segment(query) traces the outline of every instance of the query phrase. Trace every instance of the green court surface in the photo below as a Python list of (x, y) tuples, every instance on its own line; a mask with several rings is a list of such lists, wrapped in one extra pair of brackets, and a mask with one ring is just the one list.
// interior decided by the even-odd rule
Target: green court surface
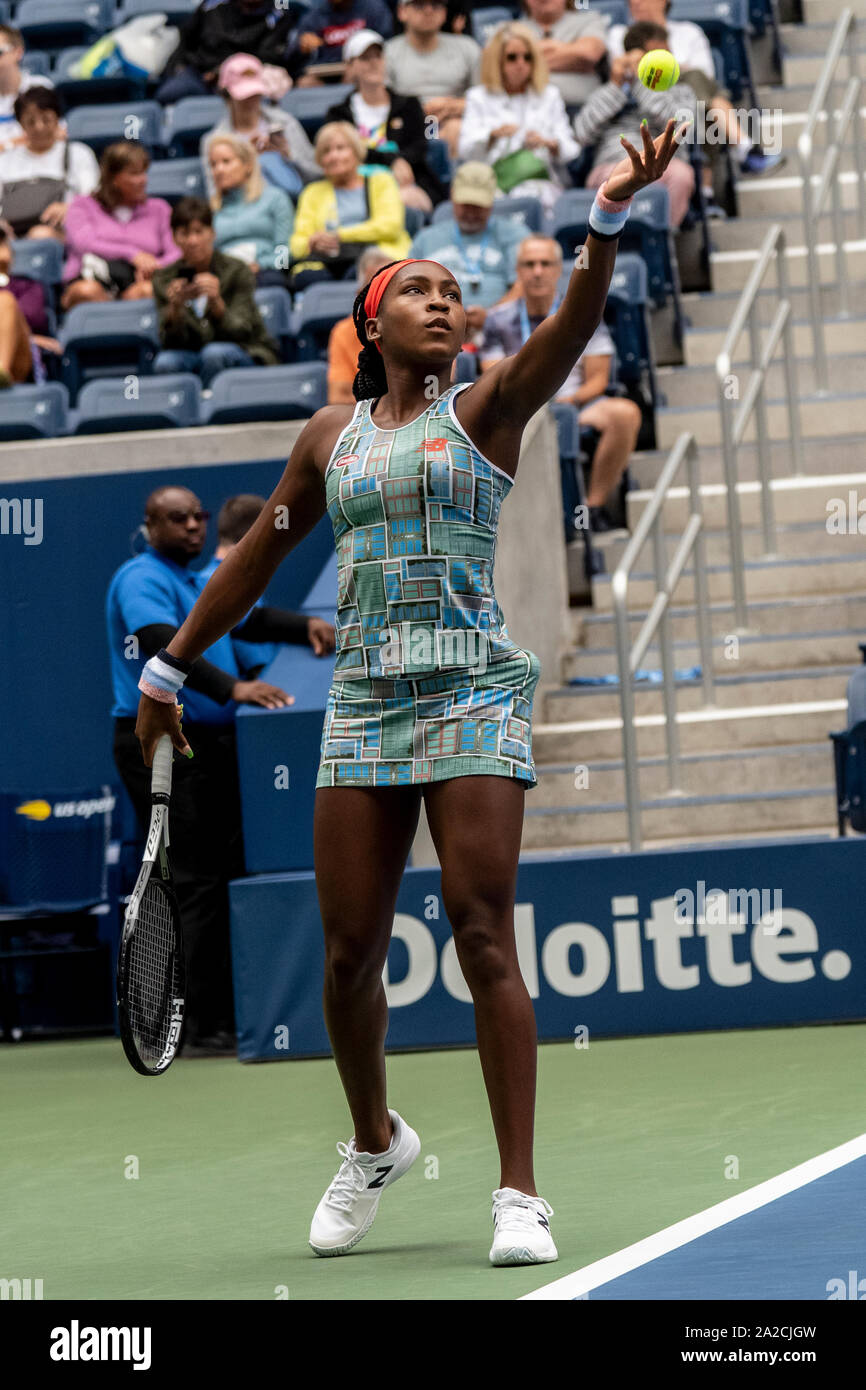
[(476, 1052), (457, 1050), (388, 1056), (389, 1101), (421, 1135), (422, 1149), (412, 1171), (384, 1193), (373, 1229), (349, 1256), (321, 1260), (306, 1245), (313, 1211), (340, 1162), (334, 1145), (353, 1131), (332, 1060), (246, 1065), (223, 1059), (178, 1060), (163, 1078), (145, 1079), (131, 1072), (117, 1040), (33, 1043), (0, 1048), (0, 1163), (4, 1192), (0, 1277), (42, 1279), (45, 1299), (163, 1299), (326, 1300), (514, 1299), (858, 1135), (864, 1128), (866, 1024), (685, 1035), (541, 1045), (536, 1113), (536, 1184), (555, 1212), (551, 1225), (561, 1258), (548, 1266), (495, 1269), (489, 1265), (492, 1190), (499, 1185), (498, 1159)]

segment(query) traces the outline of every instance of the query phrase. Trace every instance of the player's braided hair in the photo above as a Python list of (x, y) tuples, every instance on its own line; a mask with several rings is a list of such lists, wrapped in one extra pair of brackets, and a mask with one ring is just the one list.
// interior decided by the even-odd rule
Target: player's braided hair
[[(366, 322), (367, 316), (364, 305), (373, 276), (361, 290), (356, 297), (353, 308), (353, 318), (358, 338), (362, 346), (358, 359), (358, 370), (353, 382), (353, 394), (356, 400), (363, 400), (380, 397), (387, 394), (388, 387), (383, 357), (377, 347), (369, 342), (366, 335)], [(398, 262), (392, 262), (379, 268), (378, 274)]]

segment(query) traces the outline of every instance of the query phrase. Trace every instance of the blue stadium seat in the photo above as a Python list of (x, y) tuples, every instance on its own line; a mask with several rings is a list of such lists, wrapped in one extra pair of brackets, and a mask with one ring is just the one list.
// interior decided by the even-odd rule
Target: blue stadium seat
[(184, 98), (165, 110), (165, 143), (168, 158), (176, 158), (198, 156), (201, 137), (212, 129), (225, 115), (226, 108), (221, 96), (200, 96)]
[(114, 4), (106, 5), (103, 0), (22, 0), (15, 12), (15, 26), (21, 31), (26, 48), (37, 49), (55, 53), (69, 46), (82, 44), (92, 45), (112, 26)]
[(351, 282), (345, 281), (323, 282), (313, 284), (299, 294), (294, 319), (294, 330), (298, 361), (311, 361), (326, 357), (329, 336), (334, 324), (352, 313), (357, 288), (354, 277)]
[(69, 139), (83, 141), (99, 153), (109, 144), (122, 139), (137, 139), (155, 153), (161, 152), (162, 136), (162, 108), (154, 101), (131, 101), (103, 105), (81, 105), (70, 111), (66, 119)]
[(205, 423), (230, 423), (262, 420), (307, 419), (327, 402), (327, 366), (323, 363), (304, 363), (287, 366), (231, 369), (219, 373), (211, 382), (212, 398), (204, 403)]
[(184, 428), (200, 424), (201, 382), (192, 372), (141, 377), (137, 380), (135, 392), (131, 394), (125, 381), (117, 378), (95, 379), (87, 383), (81, 391), (76, 409), (72, 414), (72, 433), (78, 435), (116, 432), (134, 430)]
[(312, 137), (325, 121), (326, 114), (330, 107), (346, 100), (355, 90), (351, 84), (340, 83), (306, 88), (296, 87), (285, 95), (279, 102), (280, 107), (291, 114), (301, 123), (308, 136)]
[(3, 391), (0, 412), (0, 440), (7, 441), (56, 437), (67, 432), (69, 399), (67, 390), (61, 383), (52, 382), (39, 385), (19, 385)]
[[(33, 75), (51, 77), (51, 62), (48, 54), (39, 50), (31, 50), (25, 53), (21, 61), (21, 69)], [(0, 3), (0, 22), (6, 22), (9, 16), (8, 7), (5, 12), (5, 17), (2, 3)]]
[(611, 25), (622, 24), (628, 26), (630, 19), (627, 0), (593, 0), (592, 7), (593, 13), (607, 16)]
[(85, 105), (139, 101), (143, 99), (146, 86), (146, 80), (136, 80), (122, 74), (110, 76), (89, 78), (77, 78), (69, 71), (88, 50), (87, 46), (76, 46), (62, 51), (56, 58), (52, 77), (54, 84), (61, 96), (67, 109), (81, 105)]
[(40, 282), (46, 288), (46, 310), (50, 336), (57, 336), (57, 314), (58, 288), (61, 282), (64, 253), (63, 245), (58, 240), (46, 239), (19, 239), (12, 243), (13, 257), (12, 274)]
[(198, 8), (200, 0), (119, 0), (115, 22), (117, 26), (144, 14), (162, 13), (166, 15), (169, 25), (178, 26), (183, 24)]
[(470, 29), (471, 35), (482, 47), (486, 44), (493, 33), (501, 24), (509, 22), (516, 18), (517, 7), (495, 6), (474, 9), (470, 13)]
[[(543, 232), (545, 220), (540, 201), (533, 197), (512, 198), (508, 197), (496, 201), (493, 206), (492, 215), (498, 217), (521, 218), (530, 232)], [(439, 204), (434, 210), (431, 221), (436, 223), (453, 217), (453, 205), (449, 200)]]
[(720, 49), (724, 65), (724, 85), (730, 90), (734, 103), (746, 96), (755, 107), (758, 103), (752, 74), (749, 44), (749, 0), (673, 0), (670, 12), (671, 20), (688, 20), (697, 24), (705, 31), (712, 47)]
[(77, 305), (67, 313), (59, 335), (63, 350), (61, 374), (74, 403), (85, 381), (97, 377), (149, 376), (159, 346), (157, 310), (153, 299), (143, 299)]
[(294, 326), (291, 297), (288, 291), (278, 286), (257, 289), (254, 297), (268, 333), (277, 341), (284, 361), (288, 362), (294, 360), (295, 352)]
[(436, 138), (427, 140), (427, 163), (432, 173), (446, 186), (450, 186), (453, 176), (453, 167), (447, 142), (441, 139)]
[[(631, 206), (629, 219), (621, 239), (621, 248), (625, 251), (638, 251), (647, 264), (650, 298), (655, 306), (660, 307), (672, 298), (679, 317), (679, 280), (669, 221), (669, 198), (667, 189), (659, 182), (639, 191)], [(575, 253), (575, 248), (583, 243), (587, 234), (589, 212), (595, 196), (592, 189), (572, 189), (563, 193), (557, 201), (553, 215), (553, 234), (560, 243), (566, 262), (570, 262)]]
[(161, 197), (173, 205), (182, 197), (189, 196), (206, 197), (206, 187), (203, 167), (200, 158), (184, 158), (153, 161), (148, 172), (148, 195), (154, 197)]
[(471, 382), (477, 380), (479, 373), (479, 354), (475, 352), (463, 351), (458, 353), (455, 370), (454, 383)]
[(39, 281), (48, 287), (61, 283), (64, 255), (64, 248), (62, 242), (52, 239), (29, 239), (25, 238), (12, 242), (13, 258), (12, 274)]

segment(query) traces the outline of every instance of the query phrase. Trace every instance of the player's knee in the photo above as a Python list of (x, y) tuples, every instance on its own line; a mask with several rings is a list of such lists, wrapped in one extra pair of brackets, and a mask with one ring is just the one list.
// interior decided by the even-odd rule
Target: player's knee
[(363, 993), (376, 988), (381, 981), (384, 960), (379, 958), (379, 953), (371, 949), (369, 942), (357, 937), (345, 936), (327, 943), (325, 955), (325, 982), (342, 994)]

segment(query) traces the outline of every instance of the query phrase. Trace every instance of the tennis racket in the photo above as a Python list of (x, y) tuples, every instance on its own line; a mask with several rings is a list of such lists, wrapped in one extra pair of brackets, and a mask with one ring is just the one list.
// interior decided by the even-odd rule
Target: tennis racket
[(153, 761), (151, 793), (151, 819), (142, 865), (126, 910), (118, 957), (116, 984), (120, 1032), (125, 1053), (132, 1067), (143, 1076), (163, 1075), (176, 1055), (183, 1031), (185, 980), (180, 912), (173, 886), (168, 855), (169, 838), (168, 819), (172, 774), (173, 744), (166, 734), (158, 742)]

